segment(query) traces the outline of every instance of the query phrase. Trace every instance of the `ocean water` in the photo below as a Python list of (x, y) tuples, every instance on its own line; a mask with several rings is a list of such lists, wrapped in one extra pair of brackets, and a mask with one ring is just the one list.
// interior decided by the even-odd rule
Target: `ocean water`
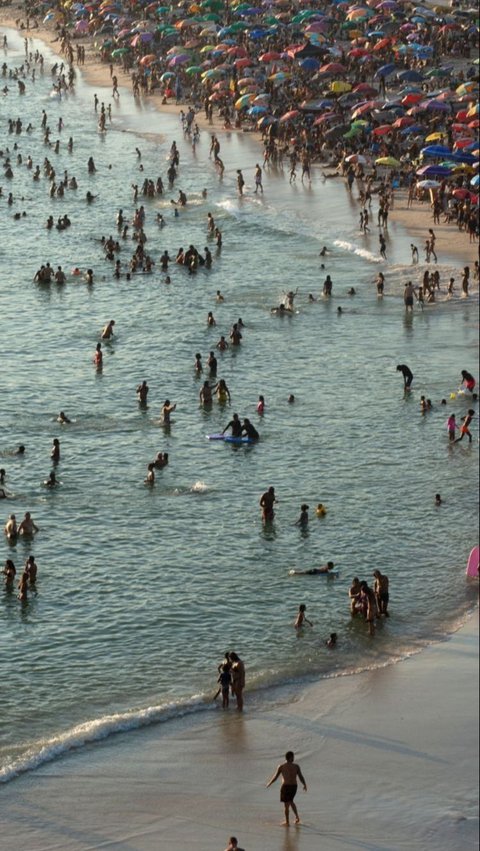
[[(392, 662), (453, 630), (476, 600), (477, 588), (465, 582), (465, 559), (478, 538), (478, 418), (474, 422), (474, 444), (447, 445), (445, 422), (449, 412), (463, 415), (471, 403), (449, 395), (458, 388), (460, 369), (478, 370), (478, 288), (468, 299), (440, 297), (438, 303), (405, 317), (402, 295), (405, 279), (419, 280), (424, 266), (411, 271), (408, 234), (391, 224), (387, 246), (389, 265), (381, 263), (375, 226), (368, 238), (358, 233), (358, 209), (339, 179), (325, 181), (316, 169), (311, 187), (288, 184), (288, 172), (266, 172), (264, 197), (253, 196), (253, 172), (262, 150), (247, 135), (222, 134), (220, 151), (227, 169), (221, 183), (209, 157), (209, 133), (204, 131), (194, 155), (176, 116), (160, 115), (122, 91), (106, 135), (97, 132), (92, 89), (79, 79), (74, 96), (51, 98), (50, 51), (36, 42), (46, 57), (45, 72), (21, 97), (14, 82), (0, 102), (0, 150), (10, 149), (14, 180), (1, 179), (0, 260), (1, 373), (0, 450), (10, 499), (1, 501), (4, 518), (30, 510), (41, 531), (33, 541), (1, 542), (1, 559), (12, 558), (19, 574), (26, 557), (33, 552), (39, 568), (38, 593), (23, 604), (3, 591), (0, 600), (3, 640), (0, 668), (3, 732), (0, 748), (0, 779), (6, 781), (83, 743), (149, 723), (159, 724), (182, 713), (211, 709), (218, 665), (226, 649), (235, 649), (246, 662), (249, 701), (260, 700), (264, 689), (309, 677), (336, 676)], [(153, 274), (114, 279), (113, 264), (104, 259), (100, 237), (116, 234), (115, 217), (119, 207), (130, 220), (135, 208), (130, 185), (165, 174), (173, 138), (181, 151), (179, 179), (162, 199), (145, 200), (147, 249), (157, 262), (165, 247), (173, 257), (179, 246), (208, 245), (206, 216), (210, 210), (223, 234), (223, 248), (211, 267), (193, 276), (172, 264), (170, 286), (156, 266)], [(218, 355), (218, 377), (228, 381), (232, 405), (199, 408), (200, 381), (193, 369), (195, 352), (207, 353), (240, 315), (245, 323), (241, 348)], [(391, 580), (391, 616), (370, 640), (363, 623), (349, 619), (348, 590), (353, 575), (370, 580), (379, 567)], [(205, 439), (225, 426), (234, 411), (253, 420), (262, 437), (259, 445), (237, 447)], [(35, 166), (48, 156), (58, 174), (76, 175), (79, 188), (61, 199), (49, 197), (47, 178), (34, 183), (24, 161), (30, 153)], [(94, 286), (69, 274), (65, 286), (33, 284), (34, 272), (46, 261), (65, 270), (94, 268)], [(274, 484), (279, 499), (273, 528), (262, 528), (258, 503), (262, 491)], [(112, 317), (116, 321), (114, 341), (104, 345), (104, 371), (97, 374), (91, 361), (101, 327)], [(49, 472), (52, 438), (61, 439), (60, 486), (49, 492), (42, 484)], [(340, 568), (337, 578), (289, 576), (288, 570), (315, 567), (331, 559)], [(171, 464), (157, 475), (154, 489), (143, 485), (147, 465), (158, 451), (168, 451)], [(270, 314), (286, 290), (298, 287), (293, 318)], [(12, 68), (22, 62), (23, 40), (9, 30), (9, 50), (0, 58)], [(292, 625), (301, 601), (315, 626), (297, 637)], [(406, 362), (416, 375), (412, 391), (405, 399), (396, 364)], [(40, 124), (42, 108), (47, 111), (52, 141), (60, 138), (60, 153), (44, 145)], [(170, 433), (158, 423), (165, 398), (177, 404)], [(460, 262), (440, 257), (442, 285), (453, 272), (460, 288)], [(46, 230), (46, 217), (67, 214), (73, 222), (68, 231)], [(333, 279), (333, 298), (308, 304), (308, 292), (319, 296), (326, 273)], [(139, 410), (134, 389), (145, 378), (150, 388), (148, 410)], [(304, 501), (313, 515), (306, 533), (294, 525)], [(189, 204), (175, 219), (170, 201), (182, 188)], [(235, 187), (236, 168), (245, 170), (247, 196), (239, 201)], [(19, 116), (32, 133), (8, 134), (8, 119)], [(385, 298), (378, 300), (373, 280), (381, 268), (386, 274)], [(433, 399), (433, 410), (422, 418), (419, 407), (421, 393)], [(332, 654), (323, 641), (336, 630), (340, 645)], [(125, 267), (135, 244), (122, 241), (121, 260)], [(318, 520), (313, 509), (320, 500), (327, 506), (327, 517)], [(264, 417), (255, 414), (259, 393), (267, 399)], [(74, 420), (63, 427), (54, 420), (61, 409)], [(10, 453), (20, 442), (27, 446), (24, 459)], [(94, 156), (97, 174), (87, 175), (87, 157)], [(330, 249), (322, 270), (319, 252), (324, 244)], [(213, 310), (218, 326), (207, 327), (207, 311)], [(158, 211), (167, 219), (163, 231), (154, 222)], [(436, 491), (446, 500), (440, 509), (433, 504)], [(109, 90), (96, 89), (101, 100), (110, 101)], [(92, 205), (84, 201), (87, 190), (98, 196)], [(74, 136), (74, 153), (66, 151), (67, 137)], [(219, 288), (226, 298), (220, 305), (214, 298)], [(66, 127), (55, 131), (60, 115)]]

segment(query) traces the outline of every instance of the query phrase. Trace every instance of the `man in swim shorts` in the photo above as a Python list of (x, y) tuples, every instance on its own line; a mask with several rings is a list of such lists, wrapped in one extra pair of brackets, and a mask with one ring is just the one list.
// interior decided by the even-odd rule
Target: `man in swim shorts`
[(278, 766), (276, 772), (267, 784), (267, 788), (275, 782), (281, 774), (282, 782), (280, 793), (280, 799), (284, 806), (285, 818), (284, 825), (289, 825), (289, 813), (290, 807), (293, 811), (295, 816), (295, 824), (300, 824), (300, 818), (294, 800), (298, 787), (297, 780), (299, 779), (303, 786), (304, 791), (307, 791), (307, 786), (299, 765), (294, 762), (294, 752), (288, 751), (285, 755), (286, 762)]

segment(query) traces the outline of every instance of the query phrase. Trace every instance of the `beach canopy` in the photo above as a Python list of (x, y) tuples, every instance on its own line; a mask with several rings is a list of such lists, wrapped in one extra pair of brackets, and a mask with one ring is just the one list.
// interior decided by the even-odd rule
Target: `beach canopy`
[(391, 156), (387, 156), (385, 157), (381, 157), (375, 160), (375, 164), (381, 166), (388, 167), (392, 168), (401, 166), (401, 162), (397, 159)]

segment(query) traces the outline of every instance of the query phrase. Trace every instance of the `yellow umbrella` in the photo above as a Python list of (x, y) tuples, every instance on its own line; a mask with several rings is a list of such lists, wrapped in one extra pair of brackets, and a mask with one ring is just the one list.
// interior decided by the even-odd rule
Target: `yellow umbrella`
[(445, 134), (440, 132), (435, 132), (426, 137), (425, 141), (430, 142), (436, 141), (440, 141), (444, 139)]
[(335, 93), (343, 93), (348, 92), (352, 90), (352, 86), (349, 82), (343, 81), (333, 81), (330, 85), (331, 91)]
[(382, 157), (375, 160), (375, 164), (388, 167), (397, 167), (401, 166), (400, 161), (393, 157), (388, 156), (386, 157)]

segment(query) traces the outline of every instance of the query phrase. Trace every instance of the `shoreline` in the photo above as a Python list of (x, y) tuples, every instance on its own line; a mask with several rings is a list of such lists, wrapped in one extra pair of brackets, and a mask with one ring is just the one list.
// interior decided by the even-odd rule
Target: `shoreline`
[[(390, 210), (390, 222), (394, 227), (400, 225), (412, 240), (416, 241), (420, 256), (422, 259), (424, 241), (429, 228), (433, 226), (433, 217), (429, 202), (415, 201), (415, 207), (407, 208), (408, 190), (402, 189), (396, 191), (395, 204)], [(456, 261), (460, 260), (464, 264), (472, 266), (479, 259), (480, 243), (469, 243), (467, 233), (449, 224), (434, 225), (437, 242), (437, 248), (441, 263), (445, 261), (446, 256)], [(100, 61), (92, 52), (93, 37), (83, 37), (74, 41), (87, 47), (85, 65), (74, 66), (77, 72), (81, 74), (88, 85), (108, 88), (112, 87), (108, 64)], [(194, 117), (201, 131), (222, 135), (227, 134), (244, 135), (244, 131), (233, 126), (227, 130), (218, 115), (214, 112), (212, 124), (208, 122), (202, 109)], [(188, 102), (177, 105), (172, 102), (163, 105), (161, 93), (152, 93), (143, 100), (144, 105), (150, 105), (158, 114), (179, 115), (181, 111), (189, 106)], [(57, 53), (51, 30), (43, 26), (37, 29), (28, 31), (28, 38), (36, 38), (46, 44), (53, 52)], [(119, 89), (127, 88), (131, 94), (130, 75), (119, 66), (115, 65), (114, 70), (119, 80)], [(0, 9), (0, 25), (14, 29), (24, 38), (27, 31), (19, 30), (13, 18), (4, 16), (4, 10)], [(261, 131), (255, 130), (247, 133), (258, 146), (258, 156), (262, 158)], [(313, 163), (313, 174), (320, 169), (326, 169), (326, 164)]]
[[(456, 633), (399, 664), (304, 687), (295, 701), (247, 710), (244, 715), (218, 712), (213, 716), (183, 718), (169, 724), (120, 735), (96, 747), (73, 753), (4, 787), (3, 835), (10, 851), (60, 847), (69, 851), (112, 846), (120, 851), (187, 848), (221, 849), (233, 832), (245, 847), (272, 851), (306, 851), (320, 846), (327, 851), (344, 851), (357, 847), (386, 851), (402, 848), (443, 851), (476, 848), (478, 836), (477, 756), (478, 745), (478, 608)], [(302, 826), (280, 827), (282, 813), (276, 788), (267, 791), (264, 786), (287, 746), (295, 751), (310, 790), (298, 796)]]

